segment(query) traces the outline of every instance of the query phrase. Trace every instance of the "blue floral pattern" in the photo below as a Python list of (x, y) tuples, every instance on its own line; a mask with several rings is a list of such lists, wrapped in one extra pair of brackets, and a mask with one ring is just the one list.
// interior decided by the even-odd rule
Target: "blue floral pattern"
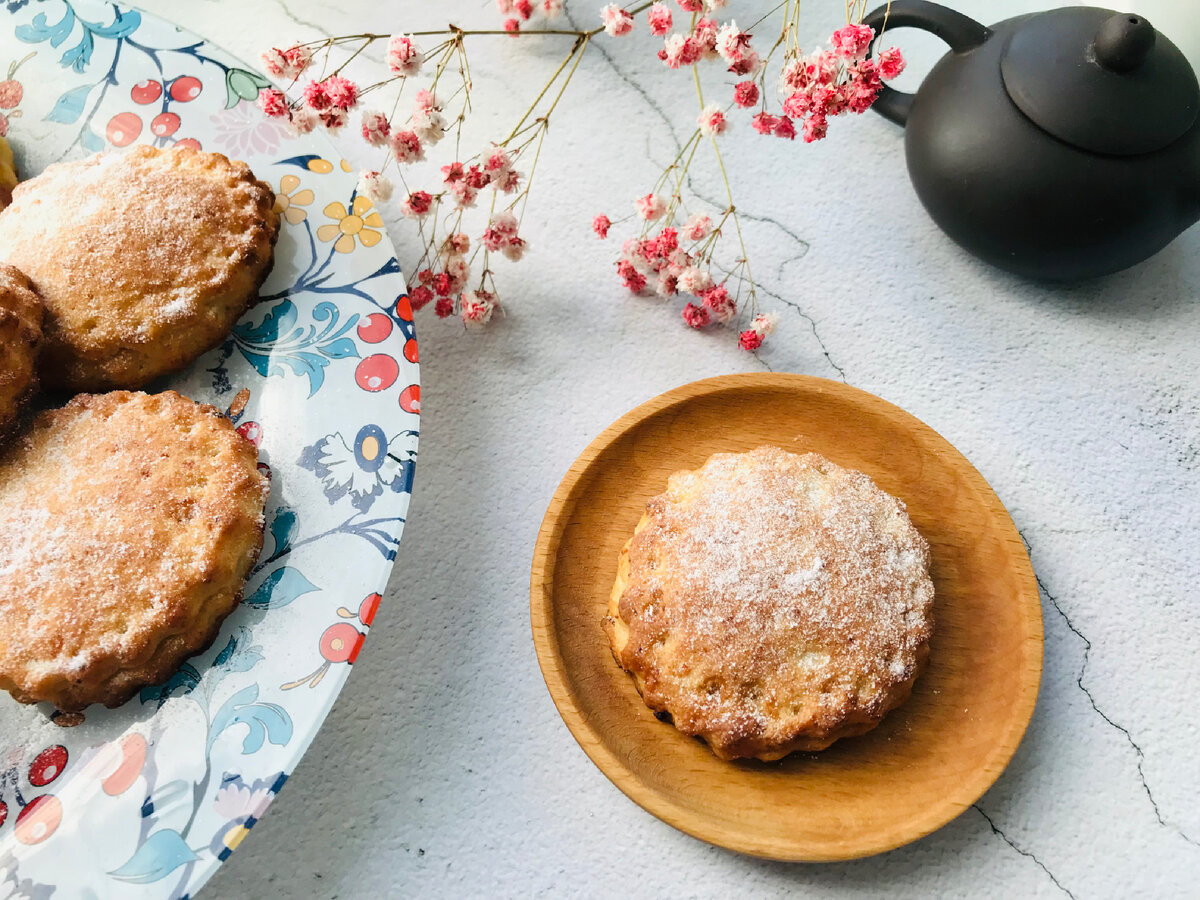
[(21, 172), (34, 172), (53, 161), (140, 142), (192, 145), (242, 158), (276, 190), (282, 228), (273, 273), (227, 341), (173, 381), (172, 388), (224, 409), (240, 432), (259, 447), (260, 465), (273, 484), (262, 552), (237, 609), (210, 648), (118, 710), (85, 710), (87, 728), (61, 730), (47, 748), (44, 710), (20, 706), (0, 693), (0, 899), (120, 895), (136, 886), (140, 897), (190, 897), (252, 829), (307, 747), (358, 656), (378, 608), (406, 517), (415, 472), (420, 400), (415, 332), (402, 274), (387, 241), (334, 241), (329, 219), (350, 209), (380, 231), (368, 201), (355, 193), (355, 175), (323, 137), (290, 137), (257, 114), (251, 105), (267, 81), (214, 46), (135, 9), (96, 0), (6, 1), (0, 44), (20, 67), (22, 116), (8, 127)]

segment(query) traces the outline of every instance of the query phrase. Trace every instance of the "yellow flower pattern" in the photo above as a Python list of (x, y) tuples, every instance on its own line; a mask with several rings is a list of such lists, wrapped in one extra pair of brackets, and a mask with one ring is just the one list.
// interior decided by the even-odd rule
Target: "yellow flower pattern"
[(320, 226), (317, 230), (317, 237), (324, 242), (335, 240), (334, 249), (342, 253), (349, 253), (356, 248), (355, 237), (366, 247), (372, 247), (379, 243), (382, 238), (381, 232), (373, 229), (382, 228), (383, 219), (377, 211), (368, 212), (374, 204), (368, 199), (360, 195), (355, 197), (350, 211), (341, 202), (332, 202), (324, 208), (325, 215), (335, 221)]
[(307, 211), (299, 207), (310, 205), (315, 199), (314, 191), (307, 189), (297, 191), (301, 181), (296, 175), (286, 174), (280, 181), (280, 188), (276, 195), (274, 208), (277, 213), (283, 216), (289, 224), (295, 225), (306, 219)]

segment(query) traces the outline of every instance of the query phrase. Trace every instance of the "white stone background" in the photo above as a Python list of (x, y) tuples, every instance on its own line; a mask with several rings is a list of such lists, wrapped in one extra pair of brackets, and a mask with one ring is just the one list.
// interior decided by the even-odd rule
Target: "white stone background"
[[(758, 359), (737, 349), (729, 332), (696, 333), (679, 325), (678, 305), (628, 297), (611, 270), (617, 241), (599, 242), (588, 231), (593, 214), (625, 215), (694, 125), (695, 97), (687, 72), (669, 72), (654, 59), (655, 42), (642, 25), (632, 37), (597, 41), (553, 119), (524, 229), (533, 249), (525, 262), (498, 266), (508, 315), (480, 334), (424, 313), (419, 317), (424, 407), (420, 462), (411, 516), (384, 605), (344, 693), (279, 800), (203, 893), (207, 898), (472, 896), (637, 897), (815, 896), (1194, 897), (1200, 878), (1199, 654), (1200, 512), (1200, 227), (1142, 265), (1104, 280), (1067, 288), (1038, 287), (984, 266), (950, 244), (928, 219), (906, 180), (901, 131), (874, 115), (834, 122), (826, 142), (809, 146), (759, 138), (739, 119), (723, 143), (766, 308), (781, 312), (782, 326)], [(1045, 669), (1037, 712), (1011, 766), (977, 805), (928, 838), (874, 859), (831, 865), (772, 864), (716, 849), (672, 830), (623, 797), (588, 760), (562, 724), (544, 686), (528, 632), (528, 569), (541, 516), (569, 463), (613, 418), (664, 390), (698, 378), (767, 367), (846, 380), (906, 408), (954, 442), (994, 486), (1028, 541), (1043, 590)], [(441, 26), (494, 27), (499, 20), (490, 1), (278, 0), (140, 1), (254, 62), (264, 45), (359, 31), (408, 31)], [(471, 38), (478, 144), (505, 133), (567, 49), (563, 39), (518, 40)], [(940, 51), (937, 41), (907, 31), (896, 38), (913, 62), (901, 85), (914, 86)], [(811, 0), (804, 13), (804, 37), (815, 44), (840, 22), (838, 0)], [(1033, 0), (954, 3), (986, 22), (1046, 6)], [(402, 260), (411, 262), (416, 232), (392, 207), (387, 217)], [(711, 157), (701, 152), (693, 188), (717, 199)], [(774, 4), (731, 0), (728, 13), (747, 25)], [(373, 168), (374, 154), (351, 134), (339, 142), (348, 159)], [(575, 19), (591, 27), (600, 0), (568, 0)]]

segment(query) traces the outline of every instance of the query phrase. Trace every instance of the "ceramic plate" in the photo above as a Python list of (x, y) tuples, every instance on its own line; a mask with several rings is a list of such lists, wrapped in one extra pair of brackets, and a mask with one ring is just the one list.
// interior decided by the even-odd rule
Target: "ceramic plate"
[(381, 599), (404, 523), (415, 465), (419, 403), (417, 348), (404, 282), (377, 210), (355, 193), (356, 177), (323, 137), (292, 138), (259, 114), (253, 102), (264, 79), (205, 40), (131, 8), (83, 0), (14, 1), (0, 19), (0, 118), (26, 177), (53, 161), (141, 142), (194, 145), (244, 160), (276, 191), (283, 221), (273, 273), (229, 340), (165, 385), (229, 411), (242, 433), (257, 443), (271, 478), (265, 545), (240, 605), (209, 650), (185, 664), (172, 678), (113, 711), (92, 707), (76, 727), (59, 727), (42, 708), (21, 706), (0, 693), (0, 898), (175, 897), (192, 894), (238, 845), (287, 778), (324, 719), (355, 661)]
[[(1038, 588), (1022, 541), (1001, 502), (970, 463), (927, 425), (877, 397), (835, 382), (793, 374), (727, 376), (683, 386), (633, 410), (600, 435), (572, 466), (552, 501), (539, 535), (533, 566), (531, 600), (534, 641), (548, 688), (569, 729), (596, 764), (626, 795), (671, 825), (719, 846), (774, 859), (815, 861), (847, 859), (885, 851), (920, 837), (951, 820), (981, 796), (1008, 763), (1027, 726), (1037, 697), (1042, 661), (1042, 620)], [(698, 467), (714, 452), (749, 450), (767, 442), (795, 452), (817, 451), (841, 465), (865, 472), (882, 488), (905, 501), (912, 521), (931, 544), (935, 626), (929, 668), (917, 679), (911, 698), (865, 736), (843, 739), (819, 754), (795, 754), (777, 763), (719, 761), (704, 745), (656, 719), (642, 702), (628, 676), (615, 665), (601, 626), (616, 573), (618, 555), (651, 497), (664, 491), (669, 473)]]

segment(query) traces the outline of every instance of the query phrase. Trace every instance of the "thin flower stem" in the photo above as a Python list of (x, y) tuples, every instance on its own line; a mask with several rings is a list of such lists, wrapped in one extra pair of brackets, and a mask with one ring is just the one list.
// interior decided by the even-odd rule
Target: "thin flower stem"
[[(715, 156), (718, 163), (729, 204), (729, 214), (733, 220), (738, 239), (741, 252), (741, 258), (738, 262), (745, 267), (746, 279), (749, 285), (749, 294), (753, 304), (756, 297), (756, 287), (750, 267), (749, 260), (740, 223), (740, 218), (737, 213), (727, 172), (715, 135), (711, 139)], [(704, 98), (697, 67), (693, 67), (693, 76), (699, 102), (700, 108), (704, 109)]]
[(563, 71), (581, 48), (587, 48), (587, 38), (580, 38), (573, 46), (570, 52), (559, 65), (549, 80), (543, 87), (530, 106), (513, 128), (513, 130), (505, 140), (501, 142), (500, 146), (505, 146), (518, 134), (521, 127), (529, 118), (543, 98), (548, 92)]

